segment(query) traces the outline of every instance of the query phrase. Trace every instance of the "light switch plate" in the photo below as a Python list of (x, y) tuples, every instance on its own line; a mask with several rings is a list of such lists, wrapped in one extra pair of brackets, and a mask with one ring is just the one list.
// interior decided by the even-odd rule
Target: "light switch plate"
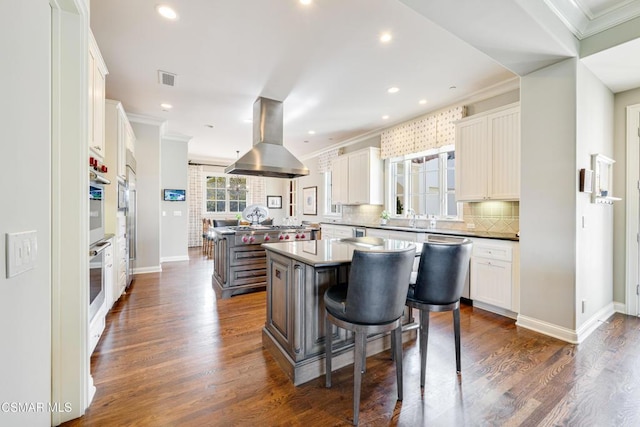
[(6, 234), (6, 274), (7, 278), (14, 277), (35, 267), (37, 260), (37, 232), (34, 230), (22, 232)]

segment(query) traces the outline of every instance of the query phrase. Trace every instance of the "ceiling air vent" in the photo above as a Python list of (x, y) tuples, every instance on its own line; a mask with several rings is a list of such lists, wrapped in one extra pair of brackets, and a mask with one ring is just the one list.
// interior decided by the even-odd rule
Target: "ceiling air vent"
[(164, 85), (171, 86), (175, 86), (175, 82), (177, 75), (175, 74), (160, 70), (158, 70), (158, 77), (159, 83)]

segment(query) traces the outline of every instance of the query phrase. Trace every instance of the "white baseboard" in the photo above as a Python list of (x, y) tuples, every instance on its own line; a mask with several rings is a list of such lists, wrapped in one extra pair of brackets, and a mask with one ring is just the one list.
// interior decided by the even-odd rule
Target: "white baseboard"
[(163, 257), (160, 261), (161, 263), (168, 262), (187, 261), (189, 261), (189, 256), (187, 255), (182, 255), (182, 256)]
[(149, 273), (153, 273), (162, 272), (162, 269), (160, 265), (156, 266), (139, 268), (137, 268), (133, 269), (133, 274), (135, 275)]
[(626, 305), (625, 303), (617, 302), (613, 302), (615, 312), (624, 314), (628, 314)]
[(599, 327), (601, 323), (610, 317), (614, 312), (614, 304), (610, 303), (597, 312), (589, 319), (577, 330), (573, 330), (533, 318), (519, 314), (515, 325), (528, 329), (574, 344), (578, 344), (585, 340), (593, 331)]

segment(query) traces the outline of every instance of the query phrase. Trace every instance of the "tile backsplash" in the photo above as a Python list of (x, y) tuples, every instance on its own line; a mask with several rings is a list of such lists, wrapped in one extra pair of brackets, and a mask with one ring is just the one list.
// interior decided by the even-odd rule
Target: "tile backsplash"
[[(444, 229), (467, 231), (471, 225), (475, 231), (484, 231), (504, 233), (515, 233), (519, 231), (519, 201), (488, 201), (486, 202), (473, 202), (463, 203), (463, 221), (457, 221), (437, 220), (437, 228)], [(383, 210), (383, 206), (365, 205), (345, 206), (343, 208), (342, 218), (338, 221), (355, 224), (378, 224), (380, 220), (380, 214)], [(408, 225), (409, 220), (404, 218), (394, 218), (389, 221), (389, 225)], [(429, 219), (417, 218), (417, 227), (429, 227)]]

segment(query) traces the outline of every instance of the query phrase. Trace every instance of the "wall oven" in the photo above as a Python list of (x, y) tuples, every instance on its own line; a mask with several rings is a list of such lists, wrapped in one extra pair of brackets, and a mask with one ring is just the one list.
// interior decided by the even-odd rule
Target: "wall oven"
[(110, 184), (109, 180), (100, 175), (95, 171), (90, 169), (89, 174), (89, 213), (90, 243), (92, 244), (105, 238), (104, 225), (104, 211), (105, 195), (104, 186)]
[(97, 313), (105, 301), (105, 259), (105, 249), (110, 246), (110, 242), (102, 240), (95, 243), (90, 246), (89, 255), (89, 320), (91, 321)]

